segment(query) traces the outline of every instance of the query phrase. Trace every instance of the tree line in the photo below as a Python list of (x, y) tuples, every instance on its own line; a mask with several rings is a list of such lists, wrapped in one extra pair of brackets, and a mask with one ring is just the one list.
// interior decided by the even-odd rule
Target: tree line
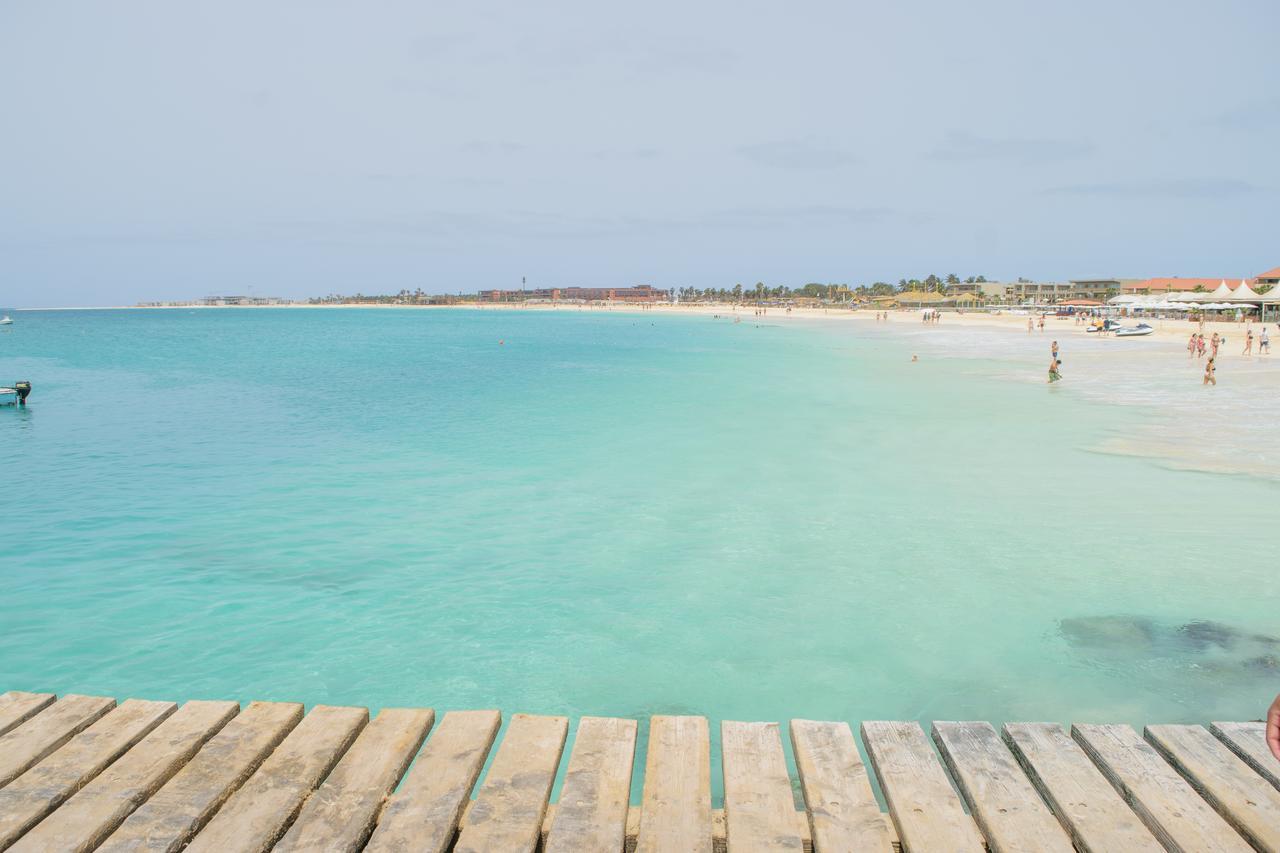
[(944, 294), (961, 283), (984, 283), (988, 281), (983, 275), (970, 276), (962, 280), (957, 274), (949, 274), (945, 278), (931, 274), (922, 279), (914, 278), (901, 278), (896, 284), (882, 281), (854, 286), (842, 283), (811, 283), (795, 288), (786, 285), (770, 286), (758, 281), (752, 288), (737, 284), (732, 288), (710, 288), (682, 287), (675, 289), (679, 298), (685, 301), (708, 300), (729, 301), (800, 298), (812, 298), (824, 300), (837, 300), (854, 297), (885, 296), (910, 292), (935, 292)]

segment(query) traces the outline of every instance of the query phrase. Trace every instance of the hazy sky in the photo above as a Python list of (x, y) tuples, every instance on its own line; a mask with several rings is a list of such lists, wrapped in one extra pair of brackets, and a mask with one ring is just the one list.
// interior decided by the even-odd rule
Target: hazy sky
[(111, 304), (222, 293), (299, 296), (422, 288), (432, 292), (528, 286), (651, 283), (657, 286), (866, 282), (932, 273), (1056, 279), (1100, 275), (1249, 276), (1280, 264), (1280, 6), (1276, 0), (1077, 0), (1073, 2), (643, 2), (241, 2), (0, 0), (0, 306)]

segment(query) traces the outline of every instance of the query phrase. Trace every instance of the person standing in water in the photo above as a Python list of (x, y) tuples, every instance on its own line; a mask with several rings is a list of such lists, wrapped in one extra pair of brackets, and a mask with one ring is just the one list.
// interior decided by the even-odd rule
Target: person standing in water
[(1059, 369), (1061, 363), (1058, 359), (1054, 358), (1051, 362), (1048, 373), (1048, 382), (1051, 384), (1062, 379)]
[(1192, 359), (1195, 355), (1197, 346), (1197, 335), (1193, 332), (1190, 337), (1187, 345), (1188, 357)]
[(1033, 320), (1029, 315), (1027, 322), (1027, 331), (1030, 335), (1034, 329)]
[(1059, 350), (1059, 346), (1058, 341), (1054, 340), (1051, 346), (1051, 354), (1054, 361), (1058, 363)]
[(1221, 342), (1220, 335), (1216, 332), (1214, 332), (1211, 338), (1210, 345), (1210, 351), (1211, 357), (1217, 358), (1219, 346)]
[(1206, 364), (1202, 385), (1212, 385), (1216, 386), (1216, 375), (1215, 360), (1211, 357)]

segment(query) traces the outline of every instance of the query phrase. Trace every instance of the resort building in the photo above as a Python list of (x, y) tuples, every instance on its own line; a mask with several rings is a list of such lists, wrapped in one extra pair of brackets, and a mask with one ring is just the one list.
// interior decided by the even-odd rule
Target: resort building
[(1120, 291), (1117, 280), (1073, 280), (1064, 283), (1056, 282), (1028, 282), (1022, 281), (1005, 284), (1003, 294), (1006, 301), (1016, 303), (1032, 302), (1037, 303), (1055, 303), (1071, 299), (1103, 300)]
[(1261, 285), (1266, 285), (1274, 287), (1280, 283), (1280, 267), (1275, 268), (1260, 274), (1254, 279), (1254, 289)]
[(481, 291), (479, 295), (482, 300), (501, 302), (506, 301), (540, 300), (652, 302), (664, 301), (669, 298), (669, 291), (656, 289), (648, 285), (639, 285), (632, 287), (614, 288), (572, 287), (523, 290), (496, 290)]

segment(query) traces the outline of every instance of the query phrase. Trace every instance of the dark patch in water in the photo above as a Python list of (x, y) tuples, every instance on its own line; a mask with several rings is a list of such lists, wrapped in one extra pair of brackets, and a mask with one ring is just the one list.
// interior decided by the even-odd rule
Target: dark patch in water
[(1175, 626), (1161, 625), (1146, 617), (1126, 615), (1063, 618), (1059, 623), (1061, 635), (1075, 648), (1111, 657), (1122, 655), (1140, 660), (1167, 659), (1218, 677), (1249, 675), (1275, 676), (1280, 670), (1280, 638), (1244, 631), (1228, 624), (1209, 620), (1194, 620)]
[(1211, 647), (1226, 649), (1234, 647), (1243, 634), (1232, 627), (1219, 622), (1209, 621), (1192, 621), (1176, 628), (1176, 636), (1184, 642), (1188, 647), (1197, 651), (1203, 651)]
[(1269, 675), (1273, 675), (1280, 671), (1280, 658), (1275, 655), (1265, 655), (1249, 659), (1243, 662), (1244, 668), (1254, 673)]
[(1156, 641), (1159, 631), (1154, 622), (1144, 617), (1121, 615), (1069, 618), (1060, 620), (1060, 629), (1064, 637), (1074, 646), (1090, 648), (1136, 650), (1150, 648)]

